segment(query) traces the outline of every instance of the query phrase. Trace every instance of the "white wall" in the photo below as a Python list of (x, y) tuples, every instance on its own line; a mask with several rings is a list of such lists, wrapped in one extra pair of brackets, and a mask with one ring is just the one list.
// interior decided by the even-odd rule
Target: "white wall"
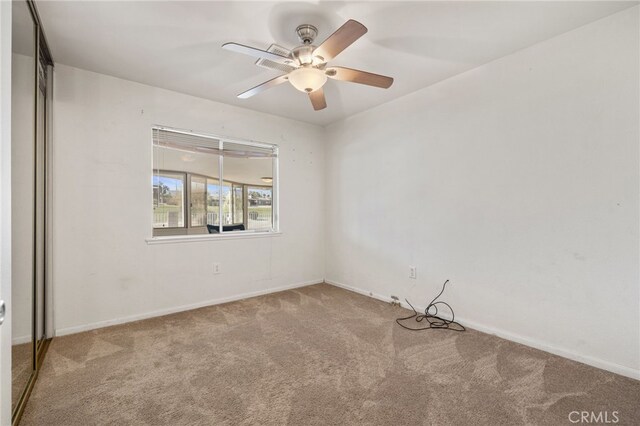
[[(55, 72), (53, 177), (54, 301), (55, 327), (58, 335), (116, 322), (286, 287), (322, 281), (324, 277), (324, 247), (323, 212), (324, 180), (323, 128), (243, 109), (57, 64)], [(155, 124), (278, 144), (280, 148), (280, 236), (258, 238), (148, 245), (145, 239), (151, 237), (152, 215), (151, 167), (152, 163), (151, 127)], [(221, 263), (221, 274), (213, 275), (213, 262)]]
[[(446, 278), (452, 282), (444, 296), (463, 323), (640, 379), (639, 210), (639, 7), (634, 7), (350, 118), (328, 127), (326, 163), (327, 231), (326, 252), (327, 280), (386, 298), (392, 294), (424, 306), (438, 291)], [(418, 280), (408, 279), (409, 264), (417, 266)]]

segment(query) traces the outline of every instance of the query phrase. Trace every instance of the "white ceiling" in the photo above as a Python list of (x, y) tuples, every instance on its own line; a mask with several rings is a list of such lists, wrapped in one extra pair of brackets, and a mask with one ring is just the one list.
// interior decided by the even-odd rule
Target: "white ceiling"
[[(39, 1), (37, 5), (55, 61), (64, 64), (213, 100), (321, 125), (327, 124), (399, 97), (444, 79), (634, 5), (638, 2), (477, 2), (219, 2), (155, 2), (109, 2)], [(236, 99), (237, 94), (276, 76), (278, 72), (255, 66), (252, 58), (221, 49), (223, 42), (233, 41), (264, 49), (274, 42), (290, 49), (298, 44), (294, 30), (298, 24), (309, 23), (319, 28), (317, 45), (349, 18), (362, 22), (370, 31), (329, 63), (387, 75), (395, 78), (394, 86), (387, 90), (330, 80), (325, 87), (328, 108), (314, 112), (307, 96), (286, 83), (246, 100)]]

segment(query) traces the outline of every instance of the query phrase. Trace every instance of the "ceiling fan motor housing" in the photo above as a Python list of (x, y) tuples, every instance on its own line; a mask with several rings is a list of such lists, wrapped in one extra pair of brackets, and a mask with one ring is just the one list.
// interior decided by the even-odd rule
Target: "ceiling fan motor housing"
[(312, 25), (308, 24), (303, 24), (296, 27), (296, 32), (298, 36), (302, 43), (308, 45), (312, 44), (316, 37), (318, 33), (318, 31), (316, 27)]
[(297, 47), (292, 50), (292, 55), (297, 61), (301, 66), (312, 65), (314, 61), (313, 53), (316, 47), (312, 45), (303, 45), (298, 47)]

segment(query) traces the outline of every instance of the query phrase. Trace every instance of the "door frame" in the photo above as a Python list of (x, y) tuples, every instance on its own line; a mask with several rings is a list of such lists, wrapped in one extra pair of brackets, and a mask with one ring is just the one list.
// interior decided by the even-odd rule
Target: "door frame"
[(11, 425), (12, 410), (11, 397), (11, 275), (11, 81), (12, 37), (12, 2), (0, 1), (0, 145), (0, 296), (6, 303), (6, 314), (4, 323), (0, 328), (0, 425), (5, 426)]

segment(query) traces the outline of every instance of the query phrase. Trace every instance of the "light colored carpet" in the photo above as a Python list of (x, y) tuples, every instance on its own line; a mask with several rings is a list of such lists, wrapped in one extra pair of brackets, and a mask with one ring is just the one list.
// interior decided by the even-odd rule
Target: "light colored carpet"
[(632, 380), (472, 330), (462, 333), (440, 330), (413, 332), (402, 329), (393, 320), (408, 311), (325, 284), (319, 285), (53, 339), (21, 425), (415, 425), (470, 425), (567, 424), (570, 411), (618, 412), (619, 424), (640, 424), (640, 382)]

